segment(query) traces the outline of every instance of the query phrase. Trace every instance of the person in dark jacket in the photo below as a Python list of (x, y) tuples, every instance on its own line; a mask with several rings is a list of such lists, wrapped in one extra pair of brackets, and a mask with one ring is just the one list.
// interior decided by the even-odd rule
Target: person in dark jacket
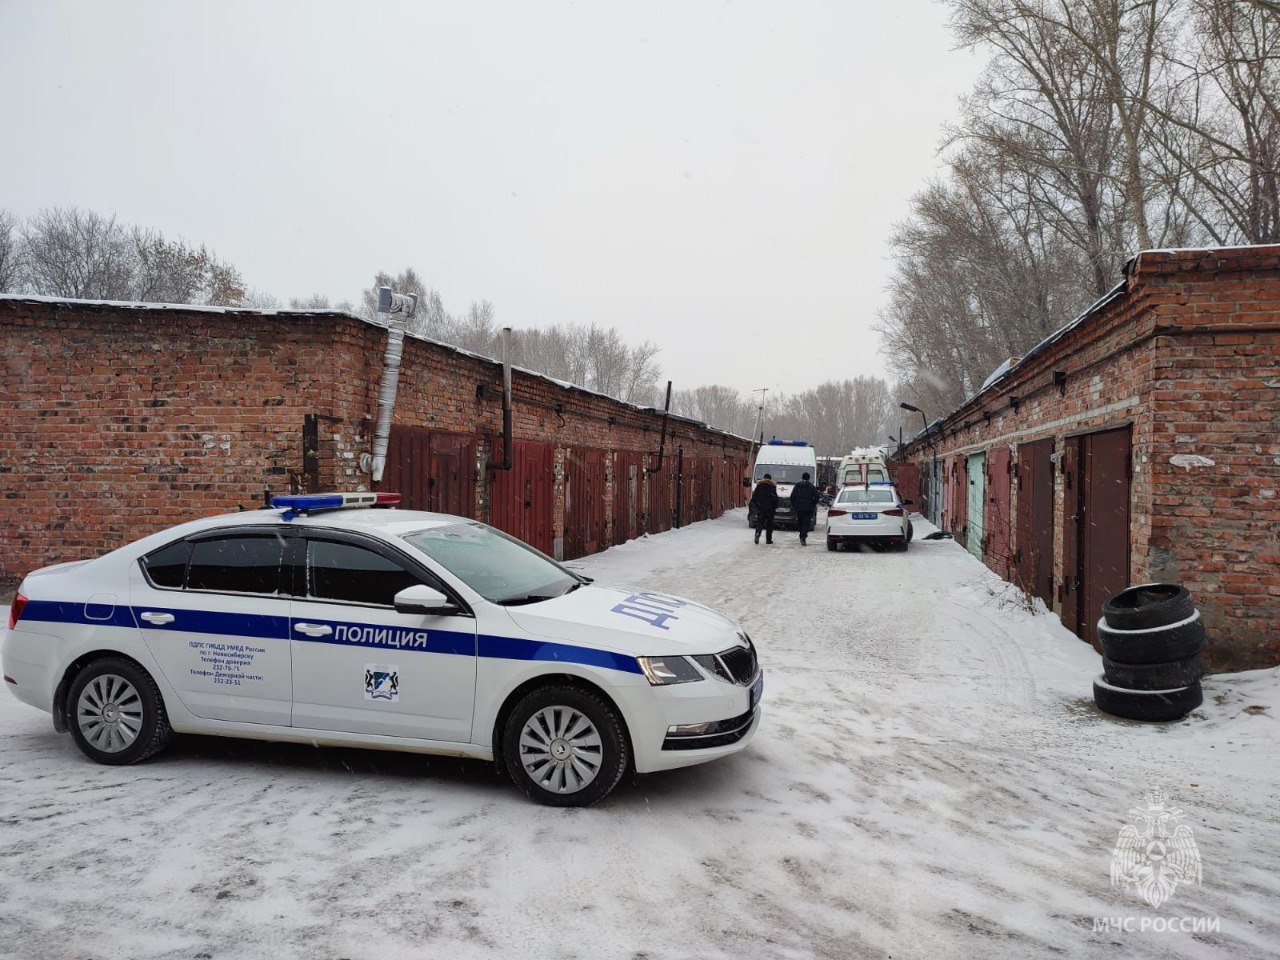
[(749, 512), (753, 512), (755, 517), (755, 533), (754, 542), (759, 544), (762, 531), (766, 533), (766, 543), (771, 545), (774, 528), (774, 517), (778, 502), (777, 488), (770, 474), (766, 473), (756, 486), (749, 503)]
[(802, 476), (802, 481), (793, 487), (790, 498), (792, 505), (797, 517), (800, 541), (802, 545), (807, 545), (807, 535), (813, 523), (815, 512), (820, 498), (820, 494), (816, 487), (810, 482), (810, 474), (806, 472)]

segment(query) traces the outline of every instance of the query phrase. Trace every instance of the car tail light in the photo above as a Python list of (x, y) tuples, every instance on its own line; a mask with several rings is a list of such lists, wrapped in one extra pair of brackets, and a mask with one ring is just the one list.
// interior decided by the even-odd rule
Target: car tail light
[(19, 593), (13, 599), (10, 611), (8, 626), (10, 630), (14, 629), (21, 617), (28, 600), (26, 597)]
[(828, 517), (837, 516), (843, 516), (847, 514), (847, 510), (837, 509), (828, 509)]
[(900, 517), (904, 515), (904, 509), (897, 508), (881, 511), (884, 516), (896, 516)]

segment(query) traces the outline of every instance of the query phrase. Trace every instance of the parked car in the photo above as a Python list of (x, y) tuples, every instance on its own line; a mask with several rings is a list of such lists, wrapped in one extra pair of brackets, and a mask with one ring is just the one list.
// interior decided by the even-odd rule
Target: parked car
[(827, 513), (827, 549), (833, 551), (838, 550), (842, 544), (855, 544), (861, 541), (906, 550), (913, 535), (913, 528), (906, 509), (913, 501), (901, 500), (896, 487), (889, 483), (849, 484), (840, 489)]
[(155, 534), (96, 559), (54, 566), (28, 574), (14, 600), (3, 644), (3, 679), (18, 699), (46, 711), (88, 757), (103, 764), (129, 764), (162, 750), (174, 732), (438, 753), (496, 761), (531, 798), (552, 805), (586, 805), (609, 794), (628, 767), (642, 773), (706, 762), (743, 749), (758, 726), (763, 677), (752, 642), (735, 624), (704, 606), (670, 595), (601, 586), (490, 526), (456, 516), (352, 506), (399, 500), (385, 493), (278, 497), (273, 508), (199, 520)]

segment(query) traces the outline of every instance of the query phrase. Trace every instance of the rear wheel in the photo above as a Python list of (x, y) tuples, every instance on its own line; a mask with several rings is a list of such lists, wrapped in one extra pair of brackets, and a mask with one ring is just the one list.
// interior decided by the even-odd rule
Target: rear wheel
[(830, 538), (827, 538), (826, 542), (827, 550), (834, 552), (838, 550), (838, 542)]
[(529, 797), (540, 803), (555, 806), (588, 806), (606, 797), (614, 788), (629, 765), (630, 751), (623, 724), (615, 709), (598, 695), (578, 687), (559, 685), (537, 688), (522, 699), (509, 716), (503, 738), (503, 752), (509, 775)]
[(131, 661), (113, 657), (95, 661), (82, 669), (72, 684), (67, 699), (68, 724), (74, 740), (83, 753), (96, 762), (108, 765), (128, 765), (145, 759), (165, 748), (172, 734), (160, 691), (148, 673)]

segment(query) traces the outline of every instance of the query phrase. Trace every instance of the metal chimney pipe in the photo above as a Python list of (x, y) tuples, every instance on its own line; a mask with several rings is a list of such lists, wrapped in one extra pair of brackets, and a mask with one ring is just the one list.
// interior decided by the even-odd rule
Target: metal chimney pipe
[(490, 460), (487, 465), (489, 470), (511, 470), (513, 465), (513, 417), (512, 376), (510, 362), (510, 347), (511, 327), (503, 327), (502, 332), (502, 367), (503, 389), (503, 456), (500, 461)]
[(407, 320), (416, 315), (417, 295), (397, 295), (388, 287), (380, 287), (379, 292), (378, 313), (387, 319), (388, 333), (378, 394), (378, 415), (373, 441), (370, 476), (375, 483), (381, 481), (384, 470), (395, 401), (398, 387), (399, 371), (403, 348), (403, 343)]
[(657, 473), (661, 470), (664, 458), (665, 440), (671, 403), (672, 382), (668, 381), (666, 392), (666, 397), (664, 413), (661, 430), (660, 443), (657, 462), (655, 466), (646, 468), (647, 472), (651, 474)]

